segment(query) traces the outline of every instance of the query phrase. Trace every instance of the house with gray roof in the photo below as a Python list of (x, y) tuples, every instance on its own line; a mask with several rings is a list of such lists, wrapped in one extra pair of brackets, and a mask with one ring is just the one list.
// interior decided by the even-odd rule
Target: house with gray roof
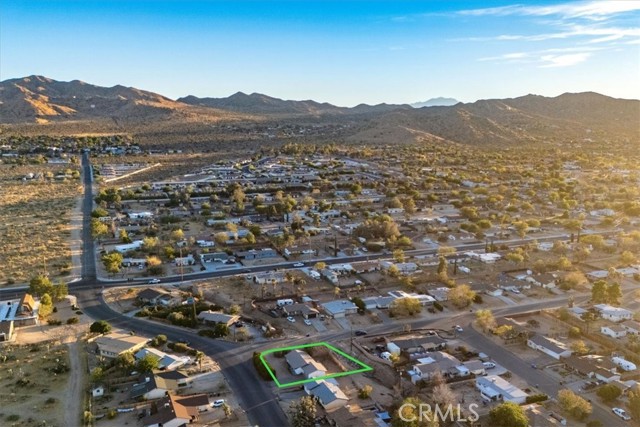
[(571, 350), (567, 348), (565, 344), (557, 340), (540, 335), (534, 335), (527, 340), (527, 346), (534, 349), (542, 352), (552, 357), (557, 360), (560, 360), (561, 357), (568, 357), (572, 354)]

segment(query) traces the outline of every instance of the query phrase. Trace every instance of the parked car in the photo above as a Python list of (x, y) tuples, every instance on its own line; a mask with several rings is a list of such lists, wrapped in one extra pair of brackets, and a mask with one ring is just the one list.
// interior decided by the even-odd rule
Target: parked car
[(492, 369), (496, 367), (496, 364), (493, 362), (483, 362), (483, 367), (484, 365), (485, 369)]
[(631, 418), (626, 412), (624, 409), (615, 407), (616, 408), (612, 408), (612, 412), (624, 420), (627, 421), (631, 420)]
[(304, 267), (305, 264), (301, 262), (300, 262), (293, 264), (293, 267)]
[(155, 278), (150, 280), (147, 282), (150, 284), (156, 284), (160, 283), (160, 279)]
[(367, 332), (363, 330), (357, 330), (354, 332), (356, 336), (362, 336), (367, 335)]
[(465, 330), (460, 326), (459, 325), (455, 325), (454, 327), (456, 332), (461, 333)]
[(287, 321), (292, 322), (290, 323), (295, 323), (296, 321), (294, 317), (289, 316), (288, 318), (287, 316)]
[(311, 321), (309, 319), (305, 319), (304, 322), (305, 325), (310, 326), (312, 325)]
[(215, 400), (211, 405), (213, 407), (220, 407), (225, 404), (225, 400), (223, 399), (217, 399), (219, 400)]
[(234, 326), (238, 328), (243, 327), (244, 325), (244, 323), (240, 321), (238, 321), (234, 323)]

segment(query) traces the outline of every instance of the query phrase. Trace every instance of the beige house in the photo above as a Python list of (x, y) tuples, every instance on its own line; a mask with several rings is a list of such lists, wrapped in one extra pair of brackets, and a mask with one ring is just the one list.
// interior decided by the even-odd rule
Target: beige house
[(95, 341), (98, 347), (98, 352), (100, 356), (108, 358), (115, 358), (124, 353), (129, 352), (136, 352), (145, 346), (149, 341), (150, 339), (128, 334), (112, 334), (99, 337)]

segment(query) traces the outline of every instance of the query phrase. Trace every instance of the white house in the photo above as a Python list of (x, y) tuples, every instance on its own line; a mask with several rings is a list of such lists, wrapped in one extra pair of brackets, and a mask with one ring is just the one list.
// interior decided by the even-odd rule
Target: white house
[(121, 253), (125, 253), (130, 251), (139, 250), (143, 245), (143, 241), (141, 240), (137, 240), (127, 244), (116, 245), (114, 248), (115, 251)]
[(599, 312), (602, 318), (616, 322), (621, 322), (625, 320), (629, 320), (633, 318), (633, 313), (630, 311), (619, 307), (615, 307), (607, 304), (598, 304), (594, 306)]
[(637, 367), (633, 362), (628, 361), (623, 358), (619, 357), (614, 357), (610, 360), (615, 364), (623, 370), (628, 372), (630, 371), (634, 371), (638, 368)]
[(615, 324), (617, 325), (610, 325), (602, 326), (600, 332), (603, 334), (613, 338), (621, 338), (627, 335), (627, 331), (623, 326), (619, 325)]
[(544, 353), (558, 360), (562, 357), (569, 357), (572, 353), (571, 349), (567, 349), (565, 344), (554, 339), (539, 335), (535, 335), (527, 340), (527, 345), (531, 348), (535, 349)]
[(497, 401), (501, 400), (507, 402), (513, 402), (518, 404), (522, 404), (526, 402), (527, 393), (500, 377), (495, 375), (483, 376), (476, 378), (476, 387), (480, 392), (483, 399)]
[(358, 308), (353, 302), (346, 300), (336, 300), (321, 304), (325, 312), (331, 316), (335, 318), (341, 318), (347, 315), (357, 313)]
[(632, 320), (628, 320), (623, 323), (622, 326), (627, 330), (627, 334), (638, 335), (640, 335), (640, 322), (639, 322)]
[(349, 400), (347, 396), (335, 382), (322, 380), (317, 383), (315, 387), (309, 389), (308, 393), (316, 398), (317, 400), (327, 412), (331, 412), (345, 406)]

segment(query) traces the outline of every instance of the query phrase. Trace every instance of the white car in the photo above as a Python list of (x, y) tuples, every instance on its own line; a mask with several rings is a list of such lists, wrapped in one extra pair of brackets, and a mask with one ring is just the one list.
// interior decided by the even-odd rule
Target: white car
[(456, 332), (461, 333), (464, 331), (462, 327), (458, 325), (454, 325), (456, 326), (454, 327)]
[(483, 365), (485, 369), (492, 369), (496, 367), (496, 364), (493, 362), (483, 362)]
[(286, 318), (288, 319), (287, 320), (292, 323), (295, 323), (296, 322), (295, 318), (294, 318), (290, 316)]
[(304, 322), (305, 325), (310, 326), (312, 325), (311, 321), (309, 319), (305, 319)]
[(612, 412), (624, 420), (627, 421), (631, 420), (631, 418), (626, 412), (624, 409), (615, 407), (617, 408), (612, 408)]
[(225, 401), (224, 399), (218, 399), (220, 400), (216, 400), (210, 405), (213, 407), (222, 407), (220, 406), (224, 405)]
[(300, 262), (293, 264), (293, 267), (304, 267), (304, 263)]
[(155, 278), (150, 280), (147, 282), (150, 284), (156, 284), (160, 283), (160, 279)]

